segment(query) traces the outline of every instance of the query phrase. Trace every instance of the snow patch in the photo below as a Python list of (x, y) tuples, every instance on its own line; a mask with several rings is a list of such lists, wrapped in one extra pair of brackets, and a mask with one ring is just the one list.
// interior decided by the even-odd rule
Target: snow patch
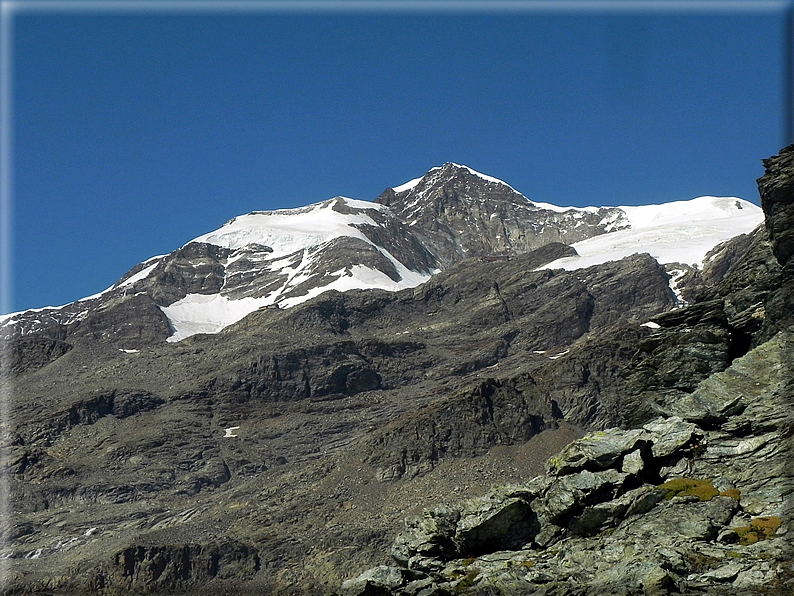
[[(114, 286), (111, 287), (111, 289), (131, 285), (141, 280), (146, 278), (156, 267), (159, 263), (159, 260), (158, 260), (130, 277)], [(147, 262), (151, 261), (153, 259), (149, 259)]]
[(203, 295), (199, 294), (189, 294), (180, 300), (170, 305), (160, 308), (166, 316), (174, 330), (174, 334), (167, 338), (167, 342), (176, 342), (199, 333), (217, 333), (226, 327), (240, 320), (260, 307), (275, 302), (270, 296), (259, 298), (248, 297), (236, 300), (232, 300), (220, 294)]
[(670, 276), (669, 287), (676, 297), (677, 303), (680, 306), (686, 306), (688, 303), (683, 297), (681, 289), (679, 285), (687, 271), (679, 269), (668, 270), (668, 275)]
[[(368, 241), (363, 233), (354, 226), (363, 224), (376, 225), (374, 221), (365, 211), (372, 210), (384, 211), (387, 207), (374, 203), (341, 197), (336, 198), (302, 208), (250, 213), (233, 219), (219, 229), (196, 238), (191, 242), (202, 242), (232, 249), (239, 249), (251, 244), (259, 244), (272, 248), (271, 258), (277, 258), (291, 254), (300, 250), (316, 246), (342, 236), (349, 236)], [(341, 204), (353, 209), (354, 213), (341, 213), (333, 208)]]
[(561, 258), (540, 268), (574, 270), (625, 258), (633, 254), (647, 252), (662, 264), (681, 263), (696, 267), (700, 265), (709, 251), (718, 244), (741, 234), (750, 232), (764, 220), (761, 208), (747, 201), (733, 197), (715, 197), (707, 196), (685, 201), (635, 207), (620, 207), (626, 214), (631, 227), (616, 230), (572, 244), (579, 256)]
[(542, 202), (530, 201), (531, 204), (540, 209), (548, 210), (561, 213), (572, 211), (576, 213), (591, 212), (596, 213), (601, 208), (590, 206), (584, 207), (558, 206), (553, 204)]
[(174, 332), (166, 341), (176, 342), (199, 333), (214, 334), (239, 321), (249, 314), (263, 307), (277, 303), (281, 307), (292, 307), (330, 290), (345, 291), (353, 289), (380, 289), (394, 291), (417, 286), (430, 278), (436, 271), (425, 274), (410, 270), (387, 251), (379, 249), (382, 254), (392, 262), (400, 277), (396, 282), (383, 272), (360, 265), (356, 265), (330, 273), (326, 277), (338, 277), (329, 283), (311, 289), (303, 295), (285, 298), (281, 297), (302, 283), (318, 276), (310, 272), (313, 259), (308, 250), (304, 252), (303, 260), (294, 268), (285, 267), (282, 272), (290, 274), (282, 288), (262, 297), (233, 299), (221, 294), (190, 294), (169, 306), (159, 307), (168, 319)]
[(401, 193), (410, 190), (419, 184), (423, 180), (424, 176), (420, 176), (409, 181), (401, 185), (397, 186), (392, 189), (395, 193)]
[(340, 277), (323, 286), (312, 288), (305, 295), (287, 298), (278, 303), (284, 307), (291, 307), (306, 301), (330, 290), (336, 290), (342, 292), (355, 289), (379, 289), (393, 291), (414, 287), (428, 280), (432, 274), (423, 274), (409, 270), (386, 251), (381, 249), (382, 254), (391, 260), (401, 278), (397, 283), (383, 272), (360, 265), (354, 265), (347, 269), (342, 269), (329, 275)]

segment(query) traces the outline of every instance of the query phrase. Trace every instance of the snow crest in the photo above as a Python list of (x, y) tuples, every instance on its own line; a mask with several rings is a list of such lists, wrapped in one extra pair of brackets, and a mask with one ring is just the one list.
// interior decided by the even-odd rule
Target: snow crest
[(375, 225), (374, 220), (365, 213), (369, 210), (379, 211), (387, 208), (380, 204), (341, 197), (332, 199), (303, 208), (256, 212), (234, 218), (219, 229), (196, 238), (191, 242), (202, 242), (232, 249), (239, 249), (251, 244), (258, 244), (271, 247), (274, 257), (285, 256), (304, 249), (319, 245), (341, 236), (351, 236), (367, 241), (366, 236), (354, 227), (355, 223)]
[(764, 221), (763, 211), (757, 205), (736, 197), (724, 197), (704, 196), (686, 201), (679, 201), (656, 205), (618, 207), (625, 213), (629, 223), (629, 227), (612, 231), (572, 244), (579, 256), (561, 258), (542, 267), (546, 269), (559, 268), (573, 270), (622, 259), (637, 253), (650, 253), (660, 264), (681, 263), (700, 268), (707, 254), (713, 247), (738, 235), (750, 232)]

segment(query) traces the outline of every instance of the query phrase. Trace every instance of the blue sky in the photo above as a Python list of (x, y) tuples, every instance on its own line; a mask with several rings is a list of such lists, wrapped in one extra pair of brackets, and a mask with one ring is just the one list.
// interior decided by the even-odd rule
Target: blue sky
[(563, 205), (609, 205), (655, 203), (709, 194), (736, 196), (758, 202), (755, 179), (763, 173), (761, 161), (787, 144), (783, 128), (783, 3), (733, 3), (730, 10), (611, 10), (615, 3), (602, 3), (603, 10), (536, 10), (537, 4), (517, 2), (509, 10), (433, 9), (340, 11), (332, 2), (326, 10), (170, 11), (69, 10), (31, 10), (21, 2), (12, 16), (11, 88), (13, 92), (11, 159), (13, 165), (11, 283), (5, 311), (62, 304), (105, 289), (133, 266), (151, 256), (165, 253), (245, 212), (302, 205), (341, 195), (366, 200), (450, 160), (503, 179), (531, 199)]

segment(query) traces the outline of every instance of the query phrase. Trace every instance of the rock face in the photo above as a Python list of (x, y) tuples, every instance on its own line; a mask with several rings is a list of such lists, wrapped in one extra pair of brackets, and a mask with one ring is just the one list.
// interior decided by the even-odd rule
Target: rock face
[(767, 172), (758, 181), (762, 204), (766, 216), (765, 225), (773, 246), (772, 250), (779, 263), (784, 266), (794, 257), (794, 231), (791, 226), (794, 221), (794, 146), (788, 146), (777, 155), (763, 161)]
[[(771, 252), (775, 241), (757, 232), (719, 249), (713, 273), (701, 272), (689, 307), (677, 309), (667, 270), (647, 254), (574, 271), (537, 269), (573, 250), (559, 241), (536, 248), (514, 234), (509, 218), (548, 210), (549, 240), (564, 240), (564, 213), (510, 198), (510, 187), (449, 165), (443, 181), (432, 176), (387, 194), (391, 209), (336, 199), (305, 213), (359, 218), (355, 235), (328, 238), (328, 251), (300, 249), (277, 256), (267, 243), (243, 243), (245, 217), (217, 231), (225, 240), (209, 235), (169, 255), (143, 263), (106, 294), (58, 309), (27, 314), (5, 323), (15, 393), (8, 426), (0, 434), (0, 463), (8, 481), (10, 516), (0, 522), (0, 556), (7, 566), (7, 594), (448, 594), (563, 594), (700, 592), (726, 594), (791, 591), (786, 541), (790, 517), (791, 312), (785, 310), (790, 272)], [(174, 330), (166, 309), (192, 295), (253, 298), (283, 284), (300, 264), (308, 275), (289, 277), (287, 292), (318, 293), (293, 307), (256, 310), (215, 334), (196, 334), (178, 342), (165, 342)], [(344, 269), (365, 264), (389, 280), (438, 267), (442, 270), (416, 287), (320, 292), (308, 271), (344, 280)], [(439, 207), (437, 229), (395, 216), (426, 191), (427, 209)], [(504, 229), (483, 233), (485, 208), (503, 209)], [(464, 250), (492, 257), (509, 231), (511, 259), (462, 258)], [(450, 207), (456, 200), (464, 215), (457, 219)], [(602, 223), (582, 223), (594, 234)]]
[(448, 163), (431, 171), (413, 184), (384, 191), (376, 201), (389, 207), (402, 221), (407, 222), (412, 232), (431, 252), (442, 267), (447, 266), (471, 256), (524, 253), (553, 242), (569, 244), (628, 225), (624, 212), (617, 208), (554, 210), (533, 203), (503, 182), (481, 175), (464, 166)]

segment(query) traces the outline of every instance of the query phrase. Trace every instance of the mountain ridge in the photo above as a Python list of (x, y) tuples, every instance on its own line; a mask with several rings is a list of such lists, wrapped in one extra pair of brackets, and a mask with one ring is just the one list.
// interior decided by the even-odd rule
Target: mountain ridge
[[(624, 257), (636, 252), (650, 249), (674, 277), (671, 287), (682, 300), (681, 279), (693, 279), (708, 249), (740, 233), (746, 233), (762, 222), (761, 208), (737, 198), (704, 197), (655, 206), (627, 207), (564, 207), (532, 202), (505, 182), (450, 161), (406, 183), (386, 190), (372, 202), (339, 196), (299, 208), (257, 211), (234, 217), (218, 229), (199, 236), (169, 254), (150, 258), (133, 268), (107, 290), (60, 307), (48, 307), (0, 316), (0, 335), (11, 336), (73, 325), (92, 312), (131, 294), (146, 294), (165, 316), (171, 329), (167, 341), (179, 341), (196, 333), (216, 333), (260, 308), (295, 306), (325, 291), (374, 288), (394, 291), (417, 286), (439, 271), (467, 258), (525, 253), (555, 242), (573, 245), (578, 254), (544, 266), (575, 269)], [(665, 235), (672, 236), (664, 248), (659, 242)], [(689, 221), (671, 226), (677, 218), (688, 217)]]

